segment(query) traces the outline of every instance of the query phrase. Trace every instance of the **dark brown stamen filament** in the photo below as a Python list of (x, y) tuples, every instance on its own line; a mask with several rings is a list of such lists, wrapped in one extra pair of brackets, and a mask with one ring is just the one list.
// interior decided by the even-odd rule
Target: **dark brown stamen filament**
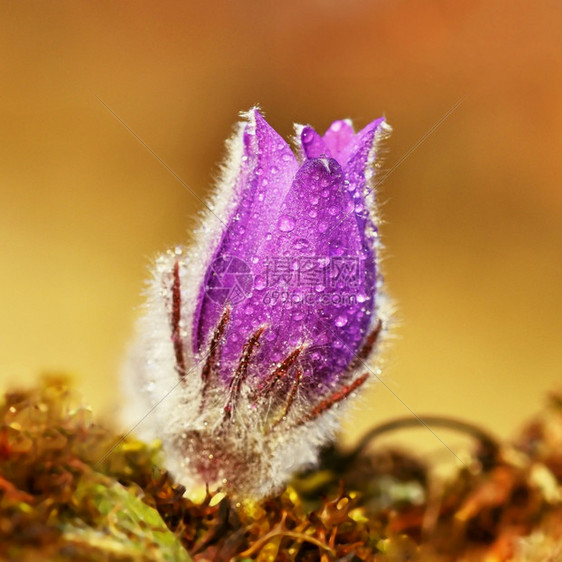
[(295, 400), (298, 389), (302, 378), (303, 372), (301, 369), (297, 369), (293, 383), (289, 394), (287, 400), (285, 408), (282, 414), (272, 425), (270, 429), (272, 430), (280, 423), (285, 419), (291, 408)]
[(366, 373), (348, 385), (344, 386), (339, 390), (335, 392), (327, 398), (323, 400), (310, 412), (299, 421), (296, 425), (301, 425), (315, 419), (339, 402), (346, 398), (366, 381), (369, 375), (370, 374)]
[(230, 319), (231, 308), (227, 307), (224, 311), (218, 324), (214, 331), (209, 347), (209, 352), (206, 360), (201, 372), (201, 378), (203, 383), (202, 392), (202, 397), (200, 405), (200, 411), (202, 411), (205, 405), (205, 400), (207, 392), (212, 380), (216, 375), (216, 368), (222, 347), (224, 333)]
[(214, 331), (209, 347), (209, 354), (201, 372), (201, 377), (206, 386), (215, 369), (220, 350), (222, 346), (222, 339), (225, 330), (230, 318), (230, 308), (226, 308), (221, 317), (220, 321)]
[(259, 346), (259, 340), (265, 328), (261, 326), (247, 341), (244, 345), (236, 372), (230, 384), (227, 402), (224, 408), (224, 418), (230, 418), (239, 398), (242, 385), (246, 378), (248, 373), (248, 367), (255, 348)]
[(259, 389), (259, 394), (266, 395), (271, 392), (276, 383), (287, 374), (296, 361), (302, 351), (302, 347), (299, 347), (286, 357), (270, 375)]
[(181, 335), (181, 289), (179, 271), (179, 262), (175, 261), (173, 272), (172, 295), (171, 328), (172, 330), (171, 338), (173, 342), (176, 366), (176, 370), (181, 378), (185, 377), (186, 369), (185, 355)]
[(351, 372), (360, 367), (364, 361), (368, 358), (372, 351), (380, 335), (382, 328), (382, 322), (379, 318), (374, 328), (369, 334), (363, 345), (357, 354), (355, 358), (350, 364), (347, 371)]

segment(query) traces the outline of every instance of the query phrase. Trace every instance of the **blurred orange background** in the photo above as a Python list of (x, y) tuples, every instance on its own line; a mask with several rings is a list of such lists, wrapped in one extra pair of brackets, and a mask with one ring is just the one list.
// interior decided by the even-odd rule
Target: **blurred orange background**
[[(383, 113), (394, 128), (385, 167), (392, 172), (381, 188), (386, 285), (398, 304), (396, 337), (386, 356), (385, 383), (400, 399), (379, 383), (365, 394), (346, 427), (348, 437), (390, 417), (413, 412), (460, 416), (488, 426), (501, 436), (511, 435), (524, 419), (541, 408), (546, 393), (560, 383), (562, 359), (562, 5), (558, 2), (377, 0), (253, 2), (220, 0), (213, 2), (5, 2), (0, 20), (1, 112), (0, 279), (0, 385), (31, 384), (42, 371), (62, 371), (74, 375), (86, 399), (101, 413), (119, 409), (119, 362), (130, 337), (149, 258), (184, 239), (202, 205), (98, 101), (98, 96), (202, 198), (206, 198), (237, 113), (259, 102), (271, 124), (288, 137), (294, 122), (310, 123), (322, 131), (336, 118), (351, 117), (359, 128)], [(393, 167), (460, 99), (462, 103), (394, 169)]]

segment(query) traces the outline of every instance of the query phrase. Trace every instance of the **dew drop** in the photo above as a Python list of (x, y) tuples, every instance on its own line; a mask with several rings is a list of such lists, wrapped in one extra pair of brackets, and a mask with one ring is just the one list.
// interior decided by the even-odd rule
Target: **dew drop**
[(300, 238), (296, 240), (295, 240), (293, 245), (295, 249), (300, 250), (305, 248), (309, 246), (309, 241), (304, 238)]
[(316, 210), (314, 209), (313, 209), (309, 211), (309, 217), (312, 218), (316, 218), (318, 214)]
[(348, 321), (348, 320), (347, 316), (342, 314), (335, 318), (335, 325), (339, 327), (342, 327), (346, 325)]
[(344, 249), (340, 244), (336, 243), (335, 243), (331, 245), (330, 244), (329, 251), (330, 256), (335, 257), (339, 257), (343, 255), (344, 253)]
[(321, 233), (323, 233), (327, 231), (328, 229), (328, 223), (327, 223), (323, 221), (319, 223), (318, 227), (318, 231)]
[(290, 232), (295, 229), (296, 223), (296, 222), (294, 218), (287, 215), (282, 215), (279, 220), (278, 223), (278, 228), (283, 232)]
[(293, 313), (293, 320), (298, 321), (302, 320), (305, 316), (305, 312), (299, 309)]
[(255, 277), (255, 281), (254, 286), (257, 290), (264, 290), (267, 285), (266, 280), (263, 276), (259, 275)]

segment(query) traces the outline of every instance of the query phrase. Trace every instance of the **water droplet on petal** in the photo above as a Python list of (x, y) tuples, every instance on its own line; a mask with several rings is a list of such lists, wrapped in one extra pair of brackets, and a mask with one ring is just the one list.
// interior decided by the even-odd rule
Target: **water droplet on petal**
[(316, 218), (318, 214), (316, 210), (314, 209), (313, 209), (309, 211), (309, 214), (310, 218)]
[(295, 229), (296, 223), (296, 222), (294, 218), (287, 215), (282, 215), (279, 220), (278, 223), (278, 228), (283, 232), (290, 232)]
[(309, 246), (309, 241), (304, 238), (300, 238), (296, 240), (295, 240), (293, 245), (295, 249), (300, 250), (305, 248)]
[(263, 290), (267, 285), (266, 280), (263, 276), (257, 275), (259, 276), (256, 276), (254, 285), (257, 290)]
[(330, 244), (329, 251), (330, 256), (334, 257), (338, 257), (343, 255), (344, 253), (344, 249), (340, 244), (336, 243), (335, 243), (331, 245)]
[(293, 320), (298, 321), (302, 320), (305, 316), (305, 314), (303, 310), (299, 309), (293, 313)]
[(335, 325), (339, 327), (342, 327), (346, 325), (348, 321), (348, 320), (347, 316), (342, 314), (342, 315), (337, 316), (335, 320)]

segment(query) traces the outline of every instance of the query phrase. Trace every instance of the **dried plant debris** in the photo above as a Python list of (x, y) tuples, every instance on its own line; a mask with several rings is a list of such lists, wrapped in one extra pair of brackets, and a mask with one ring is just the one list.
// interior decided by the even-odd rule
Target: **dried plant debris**
[(323, 451), (319, 468), (299, 476), (279, 495), (260, 501), (231, 500), (222, 492), (210, 492), (196, 501), (159, 466), (160, 447), (124, 437), (97, 423), (71, 392), (64, 380), (50, 378), (37, 389), (7, 393), (0, 407), (0, 557), (4, 560), (58, 560), (285, 561), (467, 561), (537, 561), (562, 559), (562, 394), (553, 396), (548, 410), (526, 427), (515, 444), (499, 443), (481, 429), (453, 420), (426, 417), (425, 422), (459, 430), (474, 436), (475, 450), (463, 452), (463, 465), (447, 481), (436, 479), (432, 465), (407, 452), (377, 448), (376, 439), (380, 434), (412, 425), (412, 420), (398, 420), (375, 429), (352, 453), (334, 446)]

